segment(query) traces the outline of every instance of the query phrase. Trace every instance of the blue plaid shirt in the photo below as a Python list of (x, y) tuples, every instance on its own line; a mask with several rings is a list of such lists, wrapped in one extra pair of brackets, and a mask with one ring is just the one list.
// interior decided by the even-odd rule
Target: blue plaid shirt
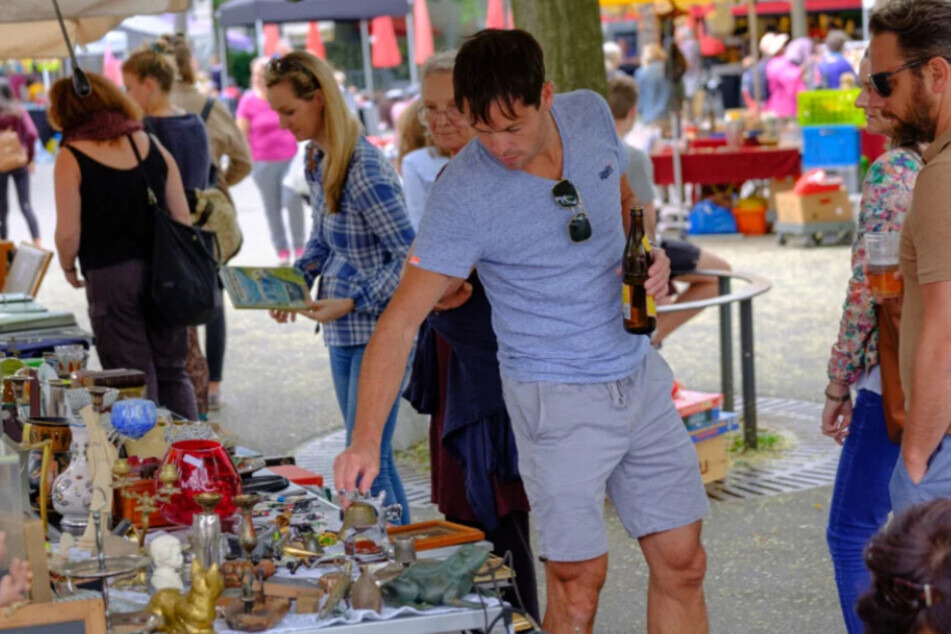
[(319, 275), (317, 298), (354, 298), (354, 311), (324, 326), (324, 339), (327, 346), (345, 346), (366, 344), (374, 331), (377, 319), (386, 306), (398, 284), (403, 264), (415, 235), (408, 217), (398, 175), (378, 149), (361, 136), (354, 150), (348, 170), (338, 213), (329, 213), (323, 190), (322, 153), (312, 144), (307, 154), (314, 157), (305, 168), (313, 209), (313, 227), (302, 257), (294, 265), (302, 270), (309, 287)]

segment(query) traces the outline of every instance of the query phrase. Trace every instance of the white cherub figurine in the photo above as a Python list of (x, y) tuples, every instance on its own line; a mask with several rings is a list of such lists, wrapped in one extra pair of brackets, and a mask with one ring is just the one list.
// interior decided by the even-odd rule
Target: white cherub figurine
[(167, 588), (171, 588), (181, 591), (184, 587), (181, 576), (181, 571), (183, 564), (182, 549), (180, 541), (171, 535), (161, 535), (152, 540), (149, 545), (149, 552), (154, 568), (150, 583), (156, 591)]

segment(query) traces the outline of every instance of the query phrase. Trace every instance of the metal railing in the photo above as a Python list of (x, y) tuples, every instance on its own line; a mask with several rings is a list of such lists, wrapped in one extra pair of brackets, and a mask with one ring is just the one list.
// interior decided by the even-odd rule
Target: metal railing
[[(733, 346), (732, 303), (740, 303), (740, 344), (742, 371), (743, 421), (745, 447), (757, 449), (757, 427), (753, 311), (752, 302), (754, 298), (771, 290), (771, 282), (757, 275), (732, 271), (700, 270), (690, 273), (718, 278), (719, 296), (712, 299), (659, 306), (657, 312), (662, 313), (708, 308), (719, 305), (721, 385), (724, 400), (723, 410), (734, 412)], [(745, 280), (749, 285), (736, 292), (731, 289), (733, 279)]]

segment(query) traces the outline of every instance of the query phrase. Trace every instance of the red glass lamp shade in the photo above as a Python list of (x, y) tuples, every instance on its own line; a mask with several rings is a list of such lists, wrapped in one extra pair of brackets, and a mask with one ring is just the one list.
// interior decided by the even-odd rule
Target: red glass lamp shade
[(232, 500), (233, 496), (241, 493), (241, 478), (226, 451), (220, 442), (209, 440), (184, 440), (173, 443), (169, 449), (162, 464), (172, 463), (179, 469), (180, 479), (177, 486), (181, 491), (171, 496), (168, 502), (161, 505), (160, 510), (165, 518), (174, 524), (191, 526), (193, 515), (201, 510), (194, 498), (198, 494), (206, 492), (220, 493), (223, 497), (214, 512), (223, 518), (230, 518), (236, 511), (236, 506)]

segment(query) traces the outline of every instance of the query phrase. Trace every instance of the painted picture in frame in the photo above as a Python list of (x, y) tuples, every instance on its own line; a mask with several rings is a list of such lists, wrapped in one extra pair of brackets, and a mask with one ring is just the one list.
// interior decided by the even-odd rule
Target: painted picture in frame
[(268, 309), (295, 310), (308, 308), (307, 301), (311, 295), (301, 272), (291, 267), (234, 267), (226, 266), (221, 269), (221, 278), (234, 307), (238, 309)]

